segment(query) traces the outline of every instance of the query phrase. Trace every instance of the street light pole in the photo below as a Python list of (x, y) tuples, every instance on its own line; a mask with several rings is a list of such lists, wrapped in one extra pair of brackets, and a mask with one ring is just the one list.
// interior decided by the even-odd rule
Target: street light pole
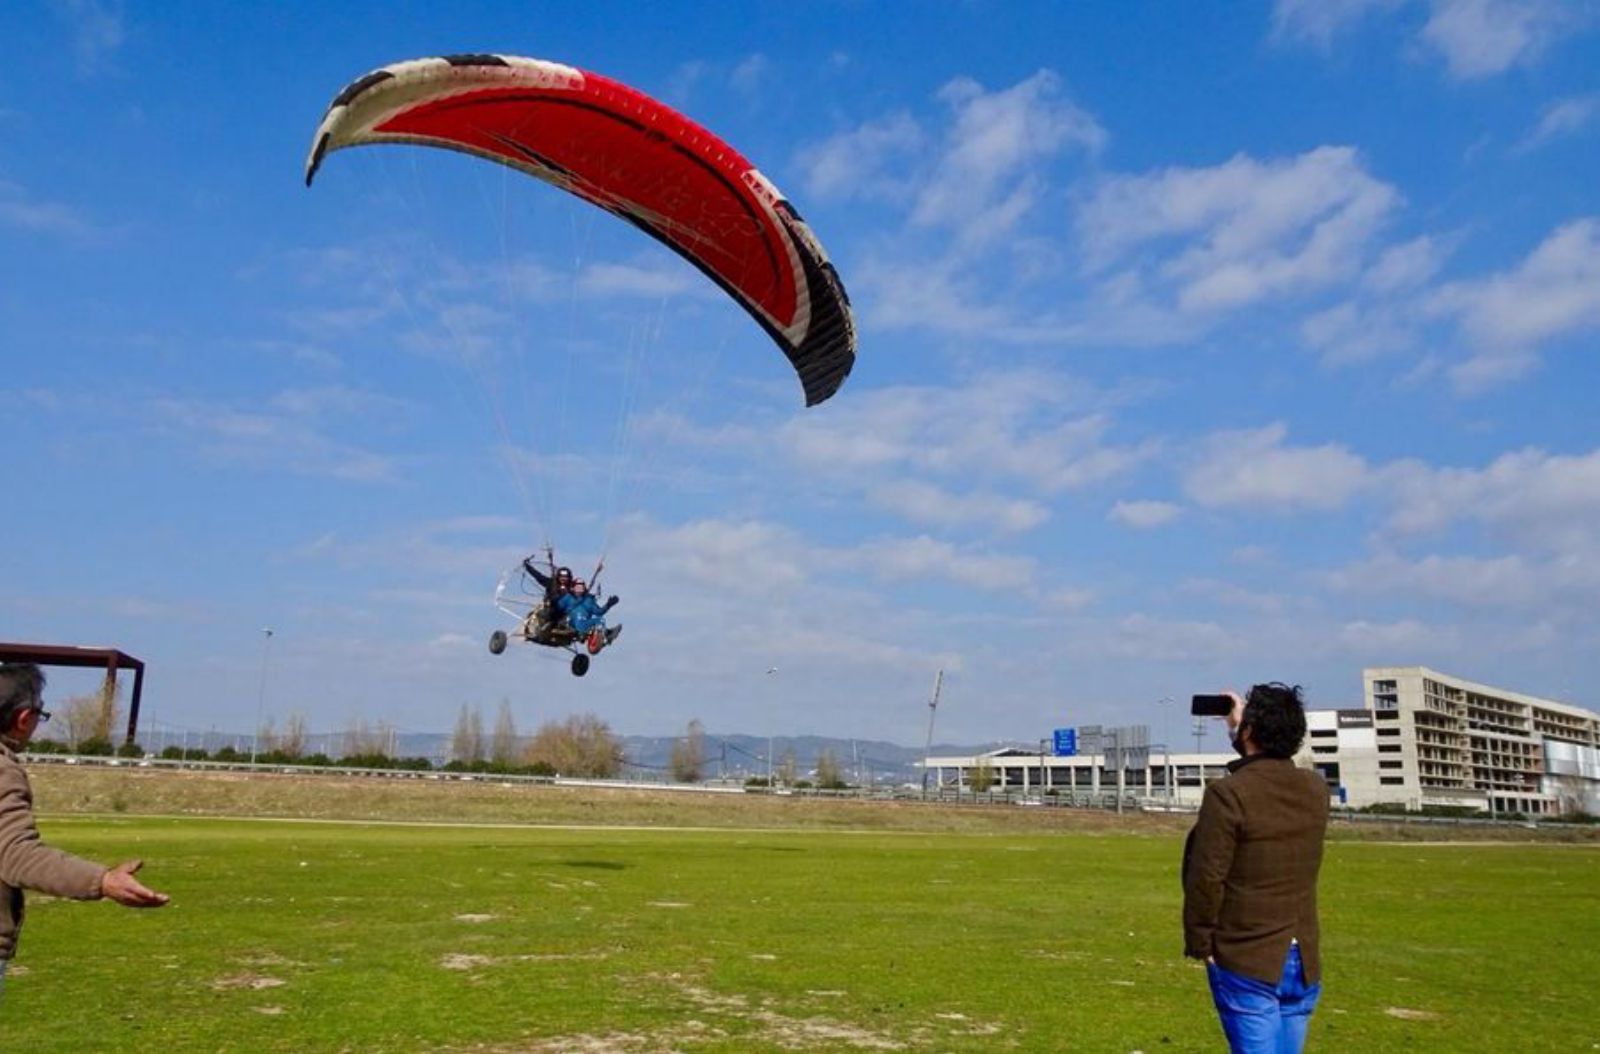
[[(771, 793), (775, 792), (773, 760), (774, 739), (769, 731), (767, 758), (767, 791)], [(766, 676), (772, 676), (778, 672), (778, 667), (769, 667), (766, 671)]]
[(1174, 701), (1171, 696), (1164, 696), (1158, 702), (1163, 715), (1164, 782), (1170, 804), (1174, 798), (1172, 756), (1170, 741), (1170, 718), (1171, 708)]
[(262, 631), (264, 635), (261, 670), (258, 695), (258, 707), (256, 717), (256, 725), (252, 739), (251, 764), (256, 763), (257, 759), (260, 733), (264, 712), (264, 703), (267, 679), (268, 661), (270, 649), (270, 644), (275, 632), (269, 627), (264, 627)]

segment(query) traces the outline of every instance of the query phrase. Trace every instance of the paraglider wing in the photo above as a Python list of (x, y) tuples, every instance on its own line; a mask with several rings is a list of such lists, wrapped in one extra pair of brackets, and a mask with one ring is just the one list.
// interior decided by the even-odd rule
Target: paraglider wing
[(339, 92), (320, 124), (305, 168), (308, 186), (328, 153), (353, 145), (407, 143), (458, 150), (508, 165), (567, 191), (634, 224), (685, 257), (744, 306), (786, 354), (801, 380), (808, 406), (833, 396), (850, 372), (855, 358), (855, 332), (847, 295), (822, 246), (780, 191), (732, 147), (682, 114), (618, 81), (552, 62), (498, 55), (459, 55), (402, 62), (368, 74)]

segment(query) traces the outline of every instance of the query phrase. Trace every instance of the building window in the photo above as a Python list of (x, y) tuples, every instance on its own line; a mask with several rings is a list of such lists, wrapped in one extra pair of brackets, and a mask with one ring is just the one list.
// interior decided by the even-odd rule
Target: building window
[(1402, 748), (1401, 744), (1389, 744), (1379, 744), (1377, 749), (1379, 753), (1396, 753), (1401, 752)]
[(1399, 714), (1397, 710), (1381, 710), (1374, 713), (1375, 719), (1383, 721), (1391, 721), (1398, 720)]
[(1379, 736), (1391, 737), (1400, 735), (1400, 728), (1381, 728), (1376, 730)]
[(1379, 765), (1380, 769), (1398, 769), (1403, 768), (1403, 761), (1397, 760), (1380, 760)]
[(1337, 729), (1313, 729), (1309, 731), (1310, 738), (1333, 738), (1337, 736)]
[(1380, 777), (1380, 784), (1390, 786), (1404, 785), (1404, 777), (1386, 777)]

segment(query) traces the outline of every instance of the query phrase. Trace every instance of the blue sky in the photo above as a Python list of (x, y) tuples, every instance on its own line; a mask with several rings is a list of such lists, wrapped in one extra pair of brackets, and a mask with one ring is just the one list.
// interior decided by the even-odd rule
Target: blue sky
[[(1600, 452), (1595, 422), (1600, 286), (1600, 5), (1574, 0), (1279, 0), (1259, 3), (642, 5), (468, 3), (221, 6), (65, 1), (10, 6), (0, 18), (0, 415), (9, 471), (0, 638), (119, 646), (149, 661), (148, 713), (167, 726), (249, 730), (262, 700), (263, 626), (273, 627), (264, 710), (278, 721), (298, 709), (319, 732), (363, 721), (445, 731), (461, 704), (510, 704), (522, 726), (591, 709), (625, 732), (672, 734), (697, 717), (713, 730), (921, 740), (933, 671), (948, 670), (939, 738), (1032, 740), (1063, 724), (1146, 722), (1177, 737), (1185, 722), (1156, 700), (1273, 678), (1304, 683), (1314, 706), (1357, 705), (1361, 666), (1419, 663), (1592, 707), (1600, 670)], [(441, 152), (384, 147), (337, 154), (308, 192), (299, 168), (325, 104), (350, 79), (393, 61), (461, 50), (534, 55), (605, 73), (666, 100), (733, 142), (796, 202), (836, 261), (857, 307), (861, 357), (838, 398), (805, 412), (792, 373), (758, 328), (677, 258), (631, 229), (512, 172)], [(547, 537), (580, 568), (604, 553), (626, 635), (582, 682), (533, 648), (487, 653), (498, 573)]]

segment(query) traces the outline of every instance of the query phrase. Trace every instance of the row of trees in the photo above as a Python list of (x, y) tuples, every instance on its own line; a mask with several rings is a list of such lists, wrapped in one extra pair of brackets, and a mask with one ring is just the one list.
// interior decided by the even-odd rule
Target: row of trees
[[(479, 706), (462, 704), (451, 737), (446, 770), (513, 774), (562, 775), (583, 778), (613, 778), (620, 774), (626, 762), (621, 744), (606, 722), (591, 713), (543, 723), (531, 737), (520, 736), (508, 700), (501, 700), (492, 730), (486, 734)], [(399, 758), (397, 730), (389, 723), (356, 722), (342, 734), (336, 752), (310, 751), (311, 737), (304, 714), (290, 713), (280, 731), (270, 718), (257, 732), (253, 750), (245, 751), (234, 745), (211, 751), (168, 745), (161, 753), (162, 758), (229, 762), (255, 760), (265, 763), (425, 769), (434, 767), (426, 757)], [(36, 739), (29, 748), (38, 753), (143, 756), (144, 750), (135, 744), (117, 745), (113, 738), (121, 718), (118, 694), (108, 688), (97, 693), (70, 698), (57, 709), (56, 722), (63, 736)], [(695, 718), (672, 748), (668, 769), (677, 782), (699, 782), (707, 778), (707, 739), (703, 723)], [(800, 778), (792, 749), (772, 765), (772, 782), (789, 787), (847, 788), (840, 763), (830, 750), (818, 756), (814, 781)]]
[(485, 736), (481, 709), (463, 704), (452, 732), (447, 770), (565, 775), (580, 778), (614, 778), (620, 774), (626, 761), (620, 741), (607, 723), (594, 714), (571, 715), (563, 720), (545, 722), (526, 740), (519, 735), (509, 702), (502, 699), (491, 735)]
[[(799, 778), (797, 757), (791, 748), (772, 765), (771, 783), (798, 788), (846, 789), (849, 785), (844, 779), (842, 766), (831, 750), (824, 750), (818, 756), (814, 780)], [(674, 781), (688, 783), (703, 781), (707, 775), (708, 756), (704, 726), (698, 718), (689, 723), (683, 737), (675, 741), (670, 754), (669, 769)], [(745, 782), (751, 786), (766, 786), (770, 781), (765, 777), (753, 777)]]
[[(451, 740), (446, 770), (613, 779), (626, 764), (622, 745), (607, 723), (591, 713), (545, 723), (526, 741), (518, 733), (509, 702), (502, 700), (492, 733), (486, 736), (480, 708), (462, 705)], [(214, 750), (168, 745), (160, 756), (172, 760), (257, 761), (269, 764), (335, 765), (426, 770), (435, 767), (427, 757), (398, 757), (398, 732), (390, 723), (357, 721), (339, 737), (335, 750), (310, 751), (311, 737), (304, 714), (291, 713), (280, 731), (270, 719), (257, 732), (252, 750), (244, 750), (237, 744)], [(97, 693), (70, 698), (55, 708), (51, 729), (59, 735), (36, 738), (30, 745), (31, 752), (141, 757), (146, 753), (140, 745), (114, 740), (122, 717), (117, 692), (108, 686)]]

